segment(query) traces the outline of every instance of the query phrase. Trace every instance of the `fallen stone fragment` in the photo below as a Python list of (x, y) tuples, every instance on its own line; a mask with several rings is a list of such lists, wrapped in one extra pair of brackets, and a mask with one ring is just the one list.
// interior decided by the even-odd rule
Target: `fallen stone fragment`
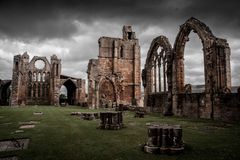
[(34, 112), (33, 115), (43, 115), (43, 112)]
[(23, 133), (25, 131), (23, 130), (17, 130), (12, 133)]
[(20, 129), (26, 129), (35, 128), (35, 125), (23, 125), (18, 128)]
[(19, 122), (20, 125), (26, 125), (39, 124), (41, 122), (35, 121), (29, 121), (27, 122)]
[(16, 139), (12, 138), (14, 139), (4, 140), (0, 141), (0, 152), (11, 151), (20, 150), (27, 149), (28, 147), (28, 145), (30, 141), (31, 140), (27, 138), (21, 139)]

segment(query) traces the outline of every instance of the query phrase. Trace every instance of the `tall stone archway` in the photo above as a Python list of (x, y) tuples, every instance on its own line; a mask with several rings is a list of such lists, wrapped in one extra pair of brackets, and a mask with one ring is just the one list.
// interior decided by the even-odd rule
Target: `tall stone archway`
[(180, 26), (180, 30), (176, 38), (173, 50), (173, 72), (172, 77), (173, 91), (172, 89), (173, 95), (173, 109), (176, 115), (180, 114), (181, 108), (178, 97), (178, 94), (181, 94), (185, 92), (184, 85), (185, 87), (184, 78), (184, 54), (185, 44), (189, 39), (188, 37), (191, 31), (195, 32), (198, 35), (202, 42), (203, 48), (204, 63), (205, 83), (205, 93), (204, 106), (201, 111), (201, 116), (209, 118), (213, 113), (213, 106), (212, 102), (213, 100), (213, 96), (217, 93), (224, 91), (226, 88), (230, 89), (231, 85), (230, 60), (230, 50), (228, 44), (226, 40), (215, 37), (211, 31), (208, 26), (207, 26), (202, 22), (194, 18), (189, 18), (184, 24)]
[(117, 99), (116, 95), (114, 83), (112, 81), (108, 79), (102, 79), (99, 84), (98, 97), (98, 101), (99, 101), (98, 103), (100, 107), (112, 107), (113, 103), (116, 103), (116, 97)]
[[(168, 39), (164, 36), (160, 36), (153, 39), (148, 52), (146, 61), (145, 66), (142, 72), (142, 77), (144, 89), (144, 106), (147, 106), (150, 110), (154, 109), (159, 111), (165, 114), (170, 114), (171, 112), (171, 105), (172, 77), (172, 47)], [(167, 100), (167, 103), (163, 103)]]
[(67, 80), (62, 84), (66, 87), (67, 91), (67, 101), (69, 105), (73, 105), (76, 104), (76, 90), (77, 88), (75, 83), (70, 79)]
[[(173, 59), (174, 66), (173, 70), (177, 73), (173, 77), (173, 84), (175, 88), (175, 91), (179, 93), (184, 92), (184, 54), (185, 44), (189, 39), (188, 37), (191, 31), (196, 32), (202, 42), (203, 47), (204, 63), (206, 91), (209, 93), (211, 88), (215, 88), (218, 91), (226, 87), (231, 87), (230, 66), (229, 60), (230, 50), (228, 44), (226, 40), (217, 38), (214, 36), (208, 26), (207, 26), (202, 22), (194, 18), (189, 18), (184, 24), (180, 26), (180, 30), (176, 38), (173, 51), (174, 55), (174, 61)], [(222, 55), (226, 59), (222, 61), (224, 64), (219, 64), (220, 58)], [(222, 71), (222, 77), (219, 71), (220, 67), (224, 67), (224, 71)]]

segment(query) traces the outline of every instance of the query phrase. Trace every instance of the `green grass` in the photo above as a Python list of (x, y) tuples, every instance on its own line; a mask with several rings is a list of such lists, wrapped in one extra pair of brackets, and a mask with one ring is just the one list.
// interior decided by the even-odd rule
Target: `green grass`
[[(4, 107), (0, 107), (0, 139), (20, 138), (25, 137), (30, 138), (29, 149), (20, 151), (0, 152), (0, 157), (11, 155), (17, 155), (20, 159), (29, 160), (102, 160), (143, 160), (150, 159), (172, 160), (177, 159), (181, 160), (192, 159), (196, 160), (215, 159), (221, 160), (240, 159), (240, 122), (230, 123), (219, 121), (173, 117), (164, 117), (157, 114), (150, 114), (143, 118), (134, 118), (133, 112), (124, 112), (124, 123), (126, 127), (121, 130), (116, 131), (96, 129), (100, 120), (86, 121), (74, 116), (70, 116), (70, 112), (77, 111), (84, 112), (89, 110), (76, 107), (29, 106), (16, 108)], [(141, 149), (141, 144), (145, 143), (147, 134), (146, 123), (155, 122), (167, 124), (178, 124), (182, 125), (183, 131), (183, 137), (185, 144), (185, 150), (183, 154), (173, 156), (165, 155), (153, 155), (144, 153)], [(19, 127), (19, 122), (30, 121), (40, 121), (34, 129), (25, 129), (23, 133), (14, 133)], [(33, 115), (33, 112), (43, 111), (44, 115), (40, 116)]]

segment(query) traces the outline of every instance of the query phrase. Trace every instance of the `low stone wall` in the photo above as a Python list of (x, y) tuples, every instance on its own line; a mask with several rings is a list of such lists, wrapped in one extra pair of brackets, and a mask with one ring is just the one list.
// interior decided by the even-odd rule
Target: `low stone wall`
[(177, 115), (188, 117), (195, 118), (200, 118), (201, 116), (201, 107), (202, 109), (205, 105), (205, 94), (203, 93), (192, 93), (190, 94), (178, 94), (178, 100)]
[(167, 93), (151, 93), (153, 94), (149, 94), (147, 100), (147, 110), (150, 112), (155, 112), (164, 113), (165, 109), (166, 107), (167, 109)]
[(240, 119), (240, 95), (236, 93), (229, 93), (225, 94), (219, 94), (219, 95), (215, 97), (214, 102), (214, 119), (217, 119), (227, 121), (239, 121)]
[[(240, 96), (236, 93), (228, 93), (224, 94), (215, 94), (213, 97), (213, 101), (210, 101), (208, 105), (209, 105), (209, 111), (206, 113), (210, 116), (212, 113), (212, 118), (215, 119), (227, 121), (235, 121), (240, 120)], [(203, 112), (206, 108), (206, 101), (205, 94), (203, 93), (194, 93), (190, 94), (178, 94), (178, 100), (177, 115), (182, 116), (184, 116), (194, 118), (200, 118), (204, 117)]]

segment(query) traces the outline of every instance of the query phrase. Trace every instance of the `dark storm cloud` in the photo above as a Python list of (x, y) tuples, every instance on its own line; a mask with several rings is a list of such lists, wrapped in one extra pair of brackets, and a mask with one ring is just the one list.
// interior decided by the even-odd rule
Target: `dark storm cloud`
[[(200, 0), (37, 0), (0, 0), (0, 66), (1, 70), (0, 74), (0, 78), (11, 77), (11, 67), (13, 55), (20, 54), (26, 51), (32, 56), (35, 55), (49, 56), (55, 54), (62, 59), (63, 67), (63, 74), (69, 74), (72, 76), (77, 76), (84, 73), (87, 69), (87, 65), (88, 59), (97, 58), (98, 52), (98, 38), (102, 36), (117, 37), (121, 37), (121, 29), (123, 25), (132, 25), (140, 42), (141, 47), (142, 67), (144, 64), (151, 41), (156, 37), (160, 35), (164, 35), (169, 38), (170, 43), (173, 45), (180, 26), (190, 17), (196, 17), (210, 27), (215, 37), (226, 38), (228, 41), (232, 52), (231, 57), (233, 81), (236, 84), (240, 84), (240, 80), (238, 79), (240, 63), (240, 57), (238, 54), (240, 50), (240, 34), (239, 30), (240, 26), (240, 18), (239, 4), (237, 0), (210, 0), (206, 1)], [(202, 45), (199, 39), (192, 39), (190, 33), (190, 40), (187, 44), (185, 50), (186, 66), (186, 79), (191, 83), (198, 81), (203, 69), (203, 63), (198, 60), (202, 53)]]
[(67, 17), (64, 13), (58, 12), (55, 7), (51, 6), (46, 3), (47, 1), (8, 1), (0, 1), (0, 33), (4, 36), (12, 38), (23, 39), (33, 39), (38, 38), (36, 39), (49, 38), (66, 38), (76, 32), (77, 28), (73, 25), (73, 21)]
[[(206, 2), (201, 0), (123, 0), (73, 0), (23, 0), (19, 1), (15, 0), (4, 0), (0, 2), (0, 31), (1, 35), (13, 38), (36, 38), (40, 39), (49, 38), (67, 38), (76, 33), (77, 29), (74, 23), (74, 20), (78, 20), (90, 25), (97, 20), (107, 20), (114, 23), (128, 23), (142, 26), (142, 28), (154, 24), (165, 26), (174, 27), (178, 26), (191, 16), (194, 16), (208, 22), (212, 25), (219, 26), (215, 28), (227, 28), (223, 30), (226, 32), (228, 27), (235, 31), (239, 28), (240, 22), (238, 17), (240, 16), (238, 8), (239, 8), (237, 1), (210, 0)], [(235, 32), (228, 34), (237, 36)]]

